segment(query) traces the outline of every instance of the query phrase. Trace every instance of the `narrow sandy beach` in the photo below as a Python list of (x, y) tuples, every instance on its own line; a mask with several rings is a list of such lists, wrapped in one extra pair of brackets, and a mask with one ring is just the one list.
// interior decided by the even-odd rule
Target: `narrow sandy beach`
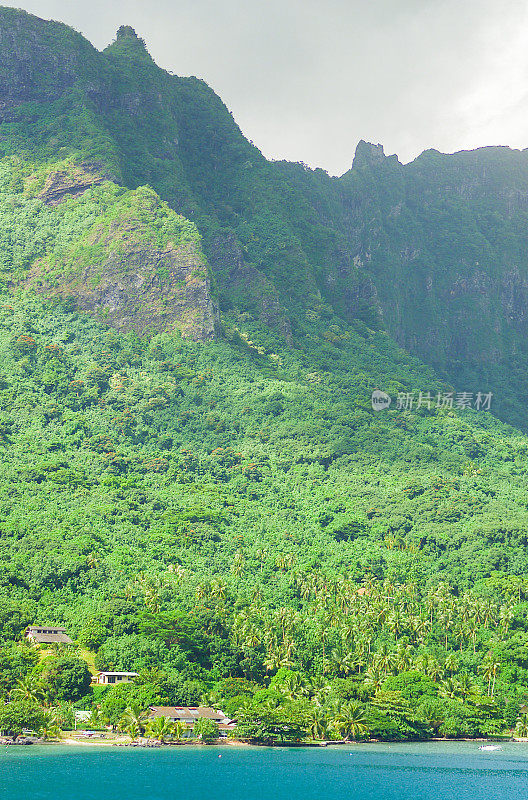
[[(51, 745), (62, 745), (88, 747), (111, 747), (115, 745), (132, 745), (131, 740), (127, 738), (97, 739), (85, 739), (70, 737), (65, 737), (61, 739), (44, 743)], [(253, 745), (237, 740), (229, 740), (225, 739), (213, 744), (205, 744), (197, 741), (193, 741), (174, 743), (166, 743), (163, 746), (179, 747), (200, 746), (214, 747), (218, 746), (241, 747), (253, 747)], [(138, 746), (145, 746), (147, 740), (143, 740)]]

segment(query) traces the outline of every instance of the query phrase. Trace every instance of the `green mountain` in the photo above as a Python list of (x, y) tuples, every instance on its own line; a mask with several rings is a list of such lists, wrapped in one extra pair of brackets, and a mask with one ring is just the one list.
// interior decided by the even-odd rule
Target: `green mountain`
[(337, 180), (299, 164), (268, 161), (244, 138), (222, 101), (201, 80), (172, 76), (157, 67), (132, 28), (121, 27), (115, 42), (101, 54), (67, 26), (44, 21), (6, 8), (1, 13), (2, 154), (24, 160), (24, 167), (42, 180), (72, 163), (80, 173), (70, 192), (80, 194), (84, 170), (87, 182), (108, 178), (131, 189), (148, 184), (173, 209), (198, 225), (223, 312), (239, 309), (289, 339), (299, 315), (326, 301), (344, 320), (362, 319), (369, 327), (385, 329), (400, 345), (434, 367), (443, 377), (465, 391), (494, 391), (496, 413), (512, 423), (524, 427), (526, 260), (525, 254), (527, 154), (505, 148), (488, 148), (447, 156), (430, 150), (408, 165), (401, 165), (395, 156), (385, 157), (381, 147), (360, 143), (351, 170)]
[[(78, 641), (95, 651), (99, 668), (162, 670), (143, 679), (141, 701), (197, 702), (210, 690), (227, 703), (231, 677), (251, 695), (276, 672), (275, 696), (286, 671), (332, 680), (337, 699), (364, 702), (371, 731), (399, 738), (433, 732), (433, 712), (402, 713), (376, 693), (405, 691), (391, 672), (414, 668), (434, 684), (421, 694), (438, 695), (437, 680), (471, 679), (473, 706), (463, 705), (468, 689), (446, 689), (436, 713), (447, 731), (492, 732), (503, 728), (528, 692), (525, 580), (528, 575), (525, 424), (526, 356), (525, 332), (527, 155), (501, 147), (447, 156), (431, 151), (405, 166), (378, 146), (359, 143), (351, 170), (338, 179), (300, 164), (269, 162), (244, 138), (228, 110), (204, 81), (167, 74), (156, 66), (136, 32), (125, 26), (102, 54), (70, 28), (9, 9), (0, 9), (0, 330), (1, 372), (0, 463), (0, 634), (11, 642), (31, 621), (63, 622)], [(3, 688), (7, 694), (35, 666), (5, 646)], [(131, 697), (120, 686), (107, 702), (107, 713), (122, 711)], [(374, 411), (370, 396), (375, 387), (392, 395), (390, 409)], [(491, 413), (475, 407), (478, 393), (492, 392)]]

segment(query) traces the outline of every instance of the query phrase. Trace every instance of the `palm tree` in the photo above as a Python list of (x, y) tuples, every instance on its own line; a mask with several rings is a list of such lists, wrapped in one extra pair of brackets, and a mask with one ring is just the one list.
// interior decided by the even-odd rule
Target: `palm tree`
[(524, 713), (518, 717), (517, 722), (515, 729), (515, 733), (522, 738), (528, 738), (528, 714)]
[(285, 676), (284, 682), (277, 687), (280, 692), (292, 700), (298, 699), (307, 695), (308, 693), (308, 688), (304, 680), (300, 674), (295, 672), (291, 672)]
[(333, 720), (333, 725), (337, 732), (341, 736), (347, 741), (351, 738), (357, 738), (363, 736), (369, 729), (362, 705), (354, 701), (350, 701), (340, 707)]
[(262, 572), (264, 564), (266, 559), (267, 553), (262, 549), (258, 549), (255, 553), (256, 558), (257, 558), (260, 563), (260, 572)]
[(310, 712), (308, 720), (308, 730), (314, 739), (323, 739), (327, 737), (328, 733), (328, 721), (326, 715), (321, 707), (315, 706)]
[(387, 622), (389, 628), (394, 635), (395, 639), (397, 640), (399, 635), (401, 632), (404, 622), (404, 618), (398, 610), (394, 610), (389, 614)]
[[(358, 673), (361, 673), (363, 667), (366, 666), (366, 662), (361, 651), (362, 650), (358, 650), (351, 655), (350, 664), (353, 670)], [(359, 646), (362, 643), (358, 643)]]
[(500, 609), (499, 624), (500, 622), (500, 629), (502, 637), (505, 638), (507, 634), (514, 615), (511, 607), (503, 605)]
[(495, 685), (496, 677), (501, 665), (494, 656), (490, 650), (487, 655), (485, 660), (479, 669), (483, 672), (484, 679), (488, 681), (488, 696), (493, 697)]
[(332, 649), (330, 654), (329, 663), (335, 672), (337, 674), (346, 676), (353, 672), (356, 665), (356, 661), (353, 654), (349, 651), (344, 651), (341, 647)]
[(440, 686), (439, 691), (440, 696), (446, 698), (450, 699), (454, 699), (458, 696), (459, 692), (459, 684), (451, 676), (441, 682)]
[(203, 606), (203, 602), (210, 592), (210, 588), (209, 584), (205, 583), (204, 584), (200, 584), (196, 587), (195, 594), (196, 600)]
[(396, 659), (395, 654), (391, 652), (386, 644), (383, 644), (373, 658), (372, 665), (382, 673), (387, 674), (393, 671)]
[(266, 656), (263, 662), (267, 672), (277, 669), (281, 666), (281, 655), (279, 647), (277, 645), (276, 641), (267, 642), (267, 647)]
[(458, 669), (458, 659), (456, 655), (451, 652), (446, 656), (444, 664), (444, 669), (451, 674), (454, 674)]
[(428, 629), (430, 626), (429, 620), (421, 616), (417, 616), (413, 622), (413, 626), (417, 642), (423, 643), (425, 639)]
[(146, 734), (151, 738), (163, 743), (169, 738), (171, 738), (174, 732), (174, 725), (167, 717), (161, 716), (148, 721), (146, 727)]
[(479, 621), (475, 618), (468, 620), (467, 624), (466, 629), (472, 642), (473, 653), (476, 654), (476, 642), (477, 634), (479, 630)]
[(39, 702), (43, 700), (45, 696), (41, 683), (34, 677), (28, 676), (22, 680), (17, 680), (17, 687), (11, 691), (11, 698), (17, 700), (23, 700), (35, 702)]
[(121, 727), (121, 720), (120, 723), (120, 729), (127, 733), (133, 741), (134, 741), (140, 738), (142, 732), (137, 723), (132, 721), (125, 725), (125, 723)]
[(168, 572), (172, 574), (176, 582), (179, 583), (188, 575), (187, 570), (179, 564), (169, 564), (168, 568)]
[(400, 644), (397, 649), (395, 655), (395, 664), (396, 668), (400, 671), (405, 671), (409, 669), (411, 664), (411, 660), (413, 649), (410, 645), (402, 645)]
[(385, 680), (386, 676), (376, 665), (373, 664), (366, 670), (365, 674), (364, 685), (369, 687), (374, 691), (378, 691)]
[(332, 687), (322, 675), (314, 678), (311, 688), (313, 695), (312, 701), (319, 707), (325, 706), (332, 691)]
[(109, 719), (104, 713), (99, 706), (94, 706), (91, 711), (90, 716), (90, 723), (91, 727), (96, 729), (104, 727), (109, 724)]
[(427, 667), (427, 675), (434, 681), (444, 678), (444, 669), (438, 660), (433, 657), (429, 659)]
[(243, 573), (245, 565), (245, 561), (243, 553), (241, 551), (237, 551), (234, 556), (233, 561), (232, 567), (232, 571), (235, 576), (240, 577)]
[(144, 601), (147, 608), (154, 613), (160, 612), (160, 596), (161, 584), (159, 579), (151, 579), (143, 581)]
[(227, 588), (225, 583), (219, 578), (216, 578), (211, 581), (209, 593), (211, 597), (215, 599), (219, 605), (224, 605), (227, 597)]
[(448, 635), (453, 626), (453, 619), (451, 609), (443, 607), (438, 616), (439, 622), (444, 631), (445, 641), (445, 649), (448, 650)]
[(147, 723), (148, 717), (147, 713), (141, 709), (141, 707), (136, 704), (125, 709), (124, 713), (119, 722), (119, 729), (126, 732), (134, 739), (142, 735), (145, 729)]
[(457, 680), (455, 682), (459, 695), (465, 699), (469, 697), (474, 695), (476, 690), (476, 686), (474, 682), (468, 673), (464, 673), (459, 675)]
[(60, 739), (62, 736), (62, 731), (55, 712), (51, 710), (46, 710), (43, 722), (38, 731), (39, 736), (45, 740), (56, 739)]
[(174, 739), (178, 741), (182, 739), (185, 731), (187, 727), (185, 723), (178, 719), (173, 725), (173, 735)]

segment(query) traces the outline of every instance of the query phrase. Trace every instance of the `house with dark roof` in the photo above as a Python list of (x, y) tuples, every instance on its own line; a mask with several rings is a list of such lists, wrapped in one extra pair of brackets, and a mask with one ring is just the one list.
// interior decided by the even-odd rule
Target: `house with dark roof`
[(166, 718), (173, 722), (182, 722), (186, 727), (186, 734), (191, 735), (196, 720), (205, 718), (212, 720), (218, 727), (220, 736), (225, 736), (229, 730), (234, 729), (234, 723), (222, 711), (214, 709), (210, 707), (181, 707), (159, 706), (150, 706), (150, 710), (149, 719), (154, 719), (160, 717)]
[(25, 636), (28, 640), (38, 644), (49, 644), (58, 643), (71, 644), (72, 640), (66, 633), (66, 628), (50, 625), (48, 626), (31, 626), (27, 628)]

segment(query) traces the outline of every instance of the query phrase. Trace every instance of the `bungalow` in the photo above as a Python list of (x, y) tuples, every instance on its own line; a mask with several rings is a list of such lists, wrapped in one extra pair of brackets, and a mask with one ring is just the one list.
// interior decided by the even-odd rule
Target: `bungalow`
[(154, 719), (158, 717), (164, 717), (174, 722), (181, 722), (185, 724), (189, 734), (191, 734), (195, 723), (198, 719), (204, 718), (209, 719), (216, 723), (218, 727), (220, 735), (226, 735), (228, 730), (234, 729), (234, 723), (222, 711), (214, 709), (210, 707), (178, 707), (150, 706), (150, 710), (149, 719)]
[(97, 675), (92, 677), (92, 683), (106, 685), (111, 685), (121, 683), (127, 683), (132, 681), (138, 676), (138, 672), (115, 672), (98, 672)]
[(66, 633), (65, 628), (56, 626), (29, 626), (26, 631), (25, 636), (28, 640), (38, 644), (47, 644), (60, 643), (71, 644), (72, 640)]

